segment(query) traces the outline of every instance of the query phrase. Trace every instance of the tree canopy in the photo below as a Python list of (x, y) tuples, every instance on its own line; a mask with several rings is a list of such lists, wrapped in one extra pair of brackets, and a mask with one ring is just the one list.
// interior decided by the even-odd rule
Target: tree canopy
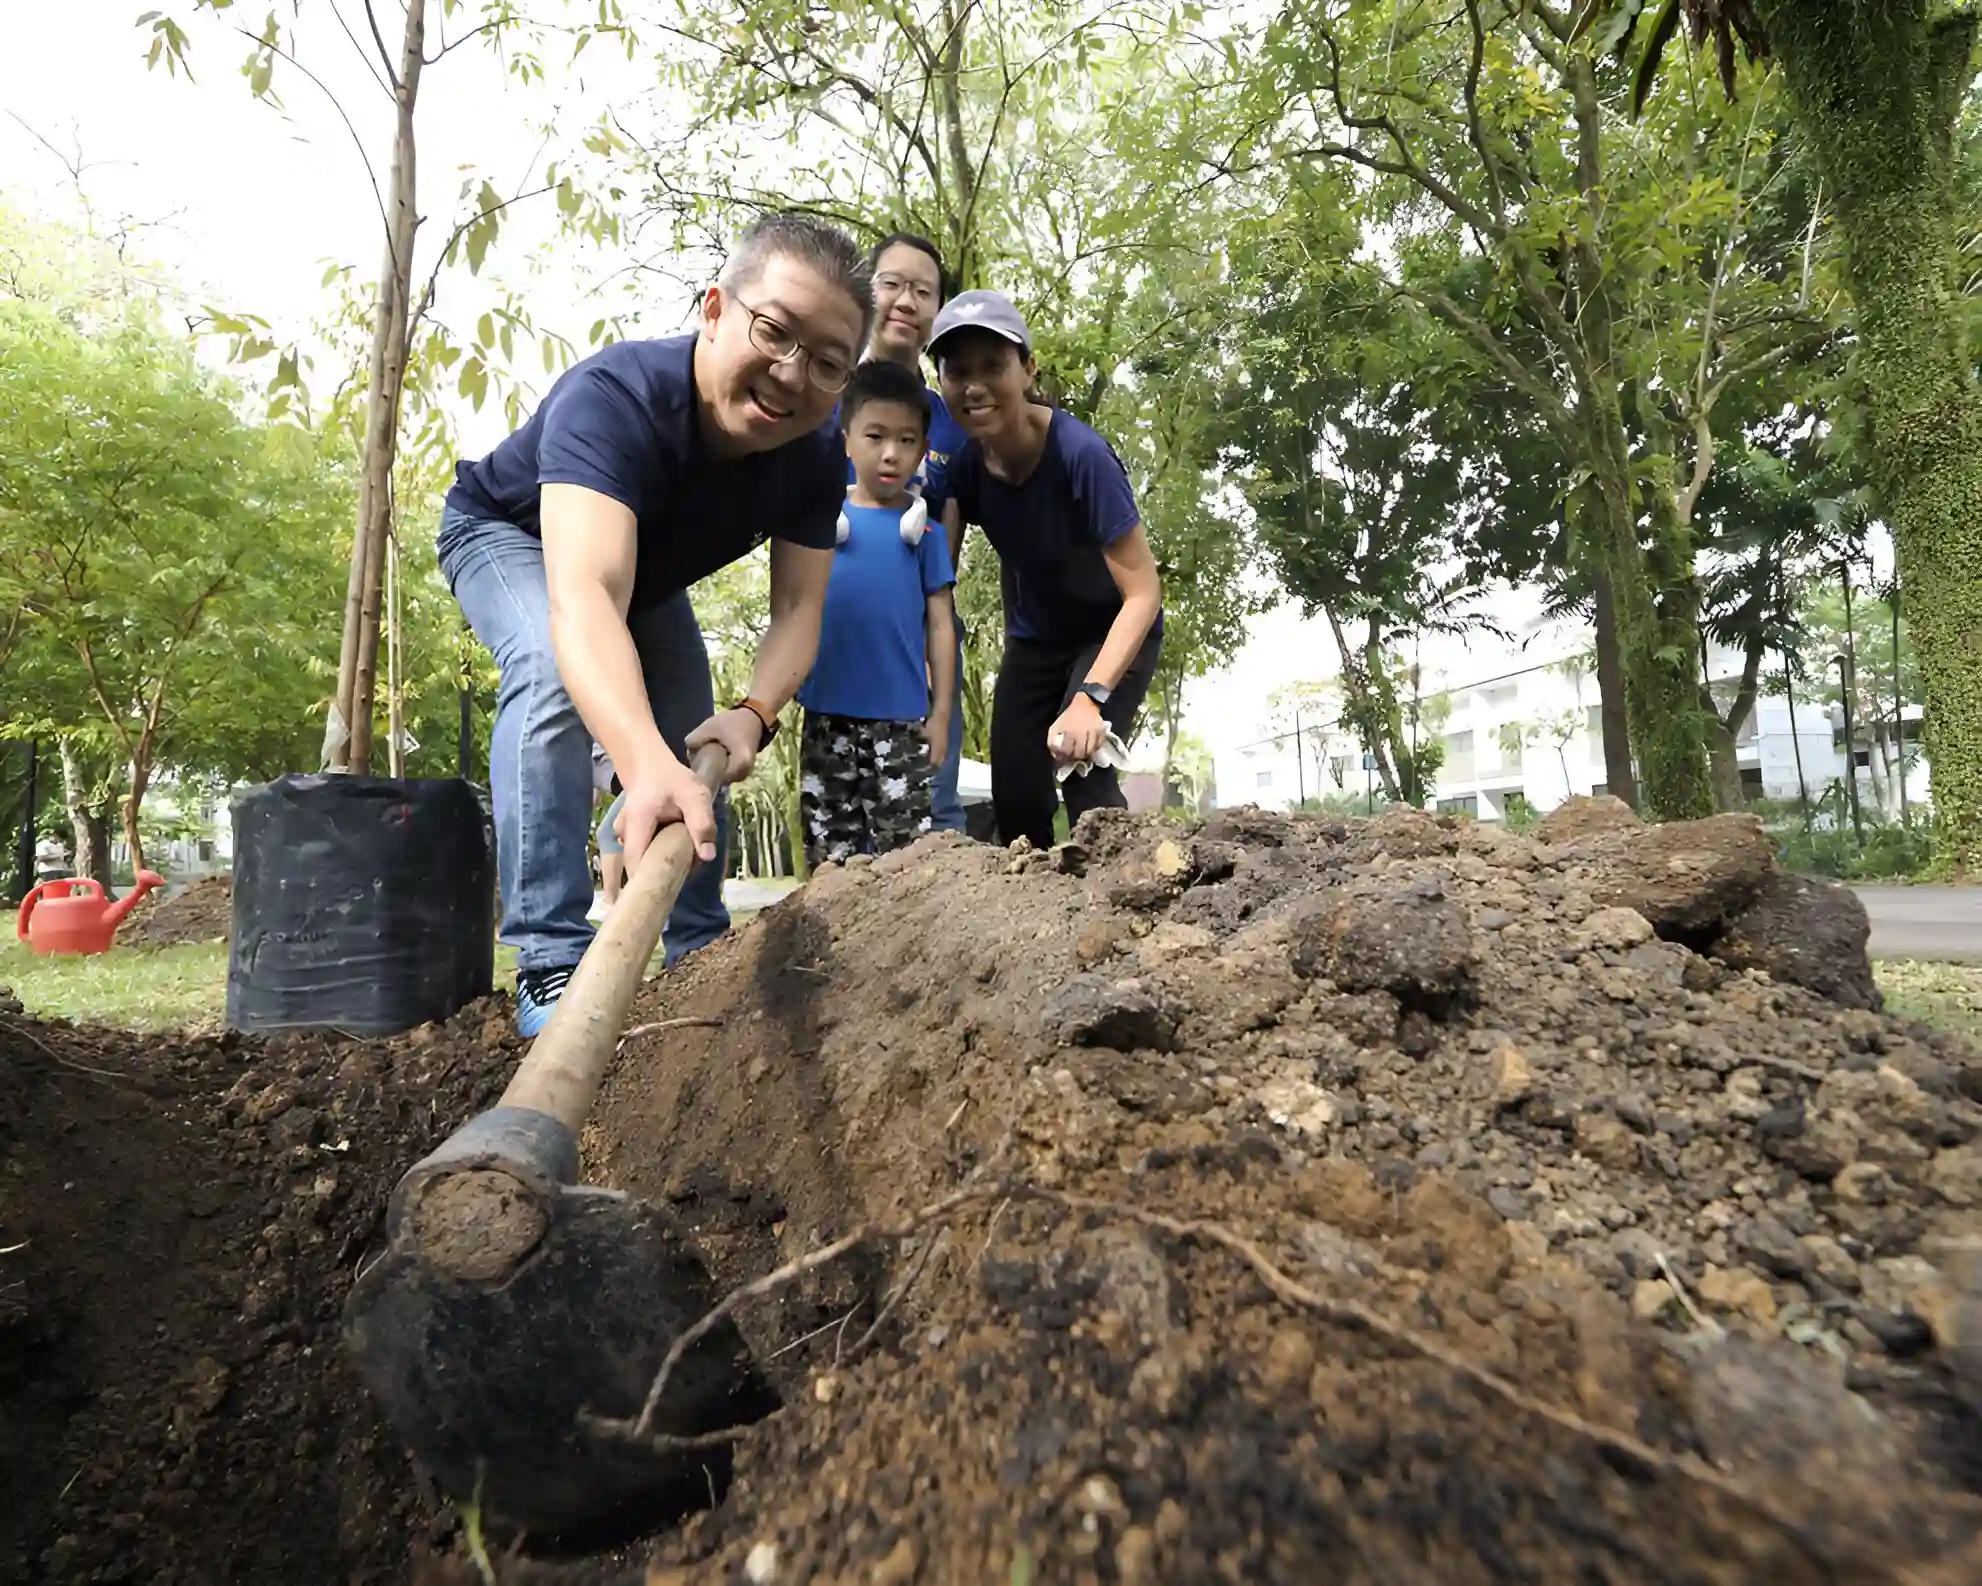
[[(432, 311), (440, 292), (480, 272), (522, 203), (557, 215), (539, 270), (567, 267), (576, 250), (621, 261), (619, 306), (703, 282), (740, 224), (764, 206), (827, 215), (866, 241), (904, 227), (936, 238), (958, 284), (1008, 290), (1034, 326), (1043, 389), (1104, 433), (1128, 466), (1166, 581), (1166, 654), (1151, 705), (1177, 783), (1191, 680), (1227, 661), (1264, 605), (1290, 599), (1318, 620), (1325, 670), (1393, 796), (1427, 798), (1437, 755), (1400, 717), (1409, 645), (1486, 619), (1503, 582), (1531, 583), (1590, 624), (1608, 782), (1661, 816), (1693, 815), (1741, 797), (1732, 754), (1760, 692), (1826, 619), (1811, 604), (1845, 510), (1892, 528), (1926, 713), (1942, 852), (1956, 866), (1982, 858), (1982, 680), (1977, 667), (1982, 408), (1968, 339), (1982, 175), (1966, 117), (1974, 21), (1925, 1), (1339, 0), (1268, 7), (842, 0), (743, 6), (612, 0), (525, 16), (506, 3), (427, 0), (406, 12), (404, 39), (341, 37), (295, 6), (244, 28), (221, 0), (195, 0), (142, 24), (156, 65), (182, 73), (231, 30), (253, 96), (305, 95), (322, 50), (355, 48), (384, 97), (351, 123), (397, 129), (380, 187), (380, 272), (333, 262), (315, 327), (271, 326), (249, 306), (220, 305), (202, 321), (255, 387), (239, 394), (206, 377), (144, 291), (81, 251), (0, 245), (19, 349), (8, 513), (48, 519), (8, 554), (0, 663), (41, 701), (6, 730), (64, 732), (77, 753), (115, 759), (128, 807), (154, 766), (255, 774), (303, 754), (293, 725), (346, 715), (368, 634), (389, 631), (394, 705), (377, 724), (389, 746), (452, 758), (462, 695), (486, 700), (490, 674), (432, 569), (424, 517), (447, 477), (459, 404), (499, 400), (519, 419), (546, 376), (627, 328), (610, 309), (558, 326), (509, 284), (483, 284), (468, 320)], [(545, 145), (520, 177), (468, 172), (448, 205), (412, 187), (416, 77), (472, 43), (526, 91), (609, 51), (646, 90), (589, 118), (545, 117)], [(997, 569), (974, 545), (962, 568), (967, 746), (981, 752), (1000, 627)], [(725, 658), (754, 634), (762, 580), (743, 568), (706, 592)], [(138, 530), (118, 520), (103, 482), (124, 466), (156, 503)], [(56, 423), (77, 401), (132, 412), (115, 443)], [(753, 841), (767, 859), (788, 799), (767, 782)], [(156, 438), (169, 420), (212, 440), (175, 467)], [(285, 617), (227, 641), (232, 612), (260, 602)], [(1702, 657), (1731, 648), (1737, 675), (1716, 684)], [(334, 638), (338, 556), (346, 558), (342, 650)], [(224, 693), (233, 724), (201, 716)]]

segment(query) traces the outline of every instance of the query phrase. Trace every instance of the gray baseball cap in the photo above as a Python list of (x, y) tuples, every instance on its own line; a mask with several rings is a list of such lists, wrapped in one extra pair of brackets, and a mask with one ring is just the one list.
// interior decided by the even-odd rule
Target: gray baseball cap
[(979, 289), (962, 293), (950, 299), (938, 313), (928, 347), (931, 357), (938, 357), (941, 343), (952, 332), (970, 329), (981, 329), (1003, 337), (1029, 355), (1032, 342), (1025, 321), (1010, 299), (995, 290)]

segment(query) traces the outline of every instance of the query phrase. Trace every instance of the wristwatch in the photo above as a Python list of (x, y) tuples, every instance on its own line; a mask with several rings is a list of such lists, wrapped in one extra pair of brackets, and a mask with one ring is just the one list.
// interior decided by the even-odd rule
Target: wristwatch
[(1088, 697), (1099, 707), (1105, 707), (1111, 696), (1112, 690), (1101, 684), (1086, 680), (1075, 691)]
[(779, 729), (779, 722), (776, 714), (765, 704), (754, 697), (746, 697), (730, 708), (737, 710), (748, 710), (758, 717), (761, 727), (761, 737), (758, 747), (760, 751), (769, 746), (776, 736)]

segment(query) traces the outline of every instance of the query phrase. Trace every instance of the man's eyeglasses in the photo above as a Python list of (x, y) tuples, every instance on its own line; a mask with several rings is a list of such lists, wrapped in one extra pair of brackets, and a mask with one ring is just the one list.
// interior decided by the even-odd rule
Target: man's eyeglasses
[(874, 276), (872, 284), (876, 293), (892, 293), (898, 295), (905, 293), (918, 302), (925, 303), (932, 301), (936, 295), (936, 289), (925, 282), (890, 274)]
[(754, 348), (775, 363), (781, 363), (802, 354), (804, 372), (814, 386), (826, 393), (837, 394), (845, 388), (854, 370), (854, 362), (838, 353), (807, 348), (782, 322), (758, 310), (732, 294), (730, 300), (742, 308), (749, 317), (748, 337)]

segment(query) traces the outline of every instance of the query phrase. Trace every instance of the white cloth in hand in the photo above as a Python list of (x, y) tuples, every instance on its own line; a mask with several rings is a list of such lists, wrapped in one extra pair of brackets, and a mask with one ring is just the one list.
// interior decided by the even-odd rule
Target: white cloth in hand
[(1107, 769), (1126, 769), (1129, 757), (1127, 749), (1115, 731), (1111, 729), (1091, 760), (1059, 763), (1056, 768), (1056, 779), (1062, 783), (1072, 774), (1085, 775), (1097, 766)]

